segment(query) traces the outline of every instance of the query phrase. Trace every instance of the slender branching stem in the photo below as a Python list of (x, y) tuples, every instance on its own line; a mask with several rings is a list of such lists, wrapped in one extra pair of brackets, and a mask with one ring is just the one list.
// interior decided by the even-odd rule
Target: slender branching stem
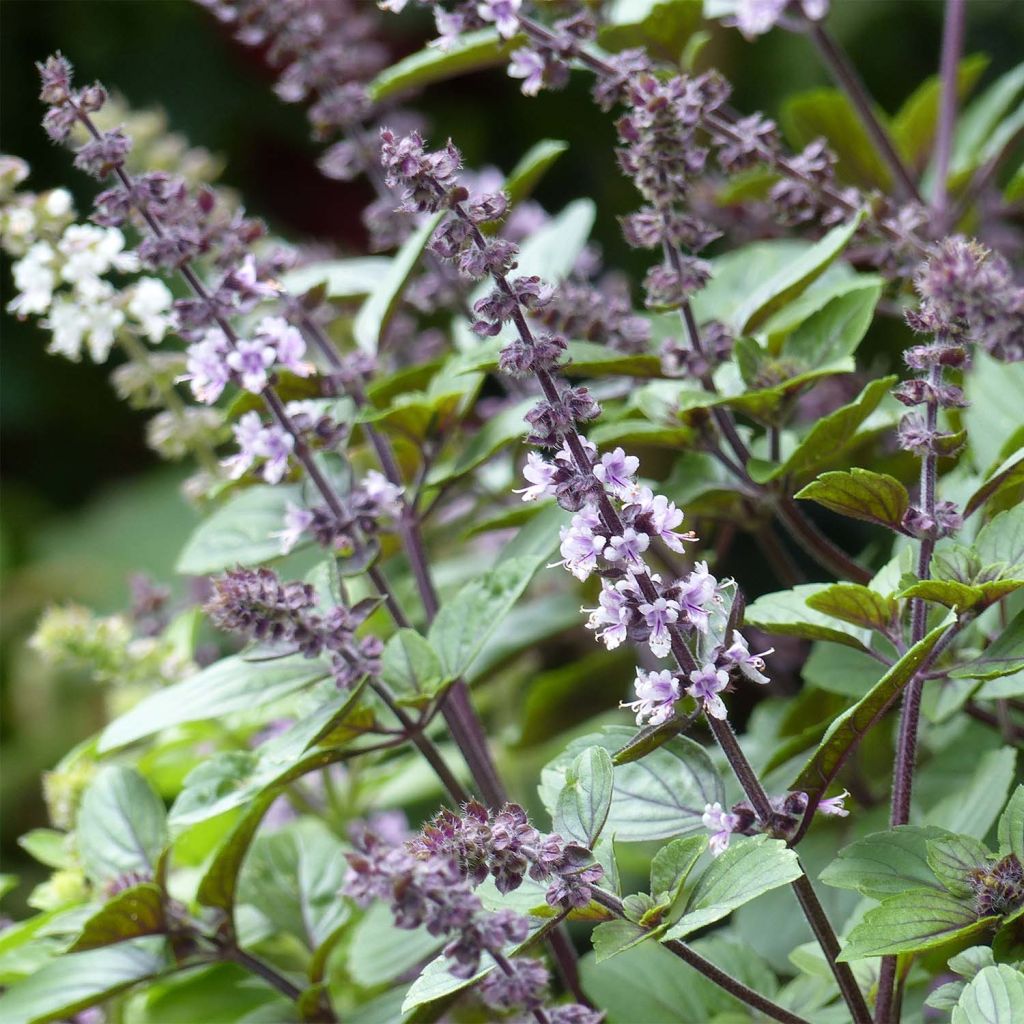
[(853, 560), (814, 524), (790, 497), (782, 497), (778, 502), (777, 511), (780, 521), (787, 531), (808, 555), (839, 578), (862, 584), (868, 583), (872, 578), (872, 573)]
[(890, 134), (882, 124), (875, 111), (874, 104), (854, 66), (838, 42), (820, 22), (809, 22), (809, 35), (823, 61), (854, 107), (863, 126), (892, 174), (902, 199), (922, 202), (919, 192), (910, 172), (896, 148)]
[[(805, 1019), (766, 998), (726, 972), (721, 970), (682, 941), (674, 939), (661, 942), (664, 947), (730, 995), (774, 1020), (789, 1024), (809, 1024)], [(616, 895), (599, 887), (594, 887), (592, 893), (594, 900), (621, 919), (627, 919), (624, 904)]]
[(947, 215), (948, 193), (948, 180), (957, 107), (957, 67), (963, 50), (965, 23), (966, 0), (946, 0), (940, 66), (941, 89), (939, 119), (937, 128), (934, 159), (935, 169), (934, 195), (932, 205), (943, 231)]

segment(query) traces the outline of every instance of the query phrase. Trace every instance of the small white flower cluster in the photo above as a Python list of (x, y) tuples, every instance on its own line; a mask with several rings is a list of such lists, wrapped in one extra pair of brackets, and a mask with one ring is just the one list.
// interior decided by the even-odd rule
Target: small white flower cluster
[[(580, 439), (592, 465), (592, 474), (607, 498), (618, 502), (621, 533), (609, 535), (597, 504), (588, 500), (561, 532), (561, 566), (582, 582), (598, 571), (602, 576), (597, 608), (587, 609), (589, 630), (611, 651), (627, 640), (647, 644), (653, 656), (666, 658), (684, 635), (709, 635), (712, 614), (721, 607), (723, 586), (701, 561), (684, 577), (667, 584), (647, 567), (645, 556), (652, 543), (659, 542), (672, 551), (682, 552), (684, 542), (697, 540), (692, 533), (679, 533), (685, 515), (672, 501), (638, 482), (639, 460), (618, 448), (599, 456), (594, 445)], [(712, 718), (725, 719), (727, 710), (720, 695), (730, 684), (734, 673), (758, 683), (768, 683), (763, 657), (771, 650), (752, 655), (743, 636), (734, 630), (731, 646), (720, 643), (690, 672), (685, 690)], [(635, 712), (638, 724), (658, 725), (670, 720), (684, 691), (679, 672), (667, 670), (652, 672), (638, 670), (634, 686), (637, 700), (621, 705)], [(550, 462), (531, 452), (523, 472), (529, 486), (519, 492), (525, 502), (556, 495), (573, 472), (574, 458), (566, 446)]]
[[(134, 274), (140, 268), (135, 254), (125, 249), (125, 239), (120, 229), (73, 222), (75, 214), (70, 193), (60, 188), (42, 194), (5, 192), (0, 213), (0, 242), (5, 250), (20, 257), (11, 267), (17, 293), (6, 309), (21, 318), (37, 316), (53, 336), (47, 350), (78, 362), (84, 348), (96, 363), (105, 362), (120, 330), (125, 328), (155, 344), (163, 340), (170, 323), (171, 292), (159, 279), (143, 276), (120, 288), (105, 278), (110, 273)], [(0, 157), (0, 184), (21, 180), (22, 161)]]

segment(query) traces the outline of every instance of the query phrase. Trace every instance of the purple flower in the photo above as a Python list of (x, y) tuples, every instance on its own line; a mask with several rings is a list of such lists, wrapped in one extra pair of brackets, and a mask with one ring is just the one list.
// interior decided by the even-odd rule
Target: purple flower
[(751, 655), (746, 640), (738, 630), (733, 630), (733, 643), (721, 654), (721, 664), (728, 669), (734, 668), (739, 670), (746, 678), (756, 683), (765, 684), (770, 682), (769, 678), (763, 674), (765, 666), (764, 657), (773, 653), (775, 649), (769, 649), (759, 654)]
[(586, 580), (597, 567), (598, 557), (606, 545), (606, 538), (600, 535), (594, 534), (591, 526), (586, 518), (577, 513), (568, 528), (562, 527), (560, 552), (564, 559), (552, 565), (563, 566), (579, 580)]
[(229, 346), (224, 333), (218, 327), (206, 331), (201, 341), (188, 346), (186, 372), (179, 380), (189, 382), (194, 396), (199, 401), (205, 404), (212, 404), (219, 398), (230, 378), (230, 370), (227, 360)]
[(668, 627), (679, 620), (679, 606), (677, 602), (659, 596), (653, 603), (644, 603), (639, 606), (639, 610), (650, 630), (650, 634), (648, 642), (652, 653), (659, 657), (665, 657), (671, 649), (671, 636)]
[(546, 62), (542, 56), (534, 50), (529, 48), (522, 48), (515, 50), (511, 55), (508, 70), (509, 77), (522, 79), (521, 92), (527, 96), (535, 96), (540, 92), (544, 85)]
[(499, 34), (503, 38), (508, 39), (515, 35), (519, 26), (517, 13), (521, 5), (522, 0), (481, 0), (477, 4), (477, 12), (482, 19), (487, 22), (493, 22)]
[(685, 581), (681, 581), (675, 588), (678, 592), (677, 600), (684, 618), (697, 630), (704, 633), (708, 631), (709, 617), (709, 607), (715, 600), (717, 589), (717, 581), (708, 571), (707, 562), (697, 562), (694, 570), (689, 575)]
[(702, 703), (704, 712), (712, 717), (724, 720), (727, 714), (725, 704), (718, 695), (729, 686), (729, 674), (725, 670), (716, 668), (714, 664), (705, 664), (702, 668), (692, 671), (690, 675), (691, 685), (685, 689), (687, 693)]
[(299, 377), (307, 377), (312, 373), (313, 367), (302, 359), (306, 352), (306, 344), (299, 330), (291, 325), (282, 317), (265, 317), (258, 323), (254, 336), (256, 340), (273, 349), (276, 353), (276, 361)]
[(268, 369), (275, 363), (276, 353), (274, 347), (263, 340), (256, 339), (249, 341), (241, 340), (233, 351), (229, 352), (226, 359), (228, 366), (239, 375), (241, 386), (246, 390), (256, 394), (262, 393), (268, 382)]
[(247, 472), (257, 458), (257, 446), (263, 431), (263, 425), (260, 415), (253, 410), (242, 415), (233, 428), (234, 439), (240, 451), (221, 463), (231, 479), (238, 479)]
[(603, 484), (608, 487), (619, 497), (624, 500), (632, 494), (636, 487), (634, 478), (639, 468), (639, 459), (633, 456), (627, 456), (622, 447), (617, 447), (612, 452), (602, 455), (601, 460), (593, 468), (593, 475)]
[(383, 474), (375, 470), (368, 470), (360, 483), (358, 503), (361, 509), (364, 505), (368, 506), (368, 511), (375, 516), (387, 516), (393, 519), (399, 518), (402, 514), (403, 504), (402, 500), (403, 488), (390, 482)]
[(627, 638), (631, 612), (628, 599), (621, 583), (612, 584), (603, 579), (598, 608), (590, 609), (587, 628), (594, 631), (596, 639), (604, 643), (607, 650), (614, 650)]
[(610, 537), (609, 546), (605, 553), (605, 557), (611, 562), (620, 562), (640, 568), (644, 568), (643, 553), (649, 548), (650, 538), (645, 534), (638, 534), (633, 528), (625, 528), (621, 536)]
[(288, 554), (299, 542), (306, 531), (312, 524), (314, 520), (313, 512), (301, 506), (300, 507), (288, 501), (284, 517), (284, 529), (270, 535), (281, 540), (281, 554)]
[(848, 816), (849, 812), (844, 805), (844, 801), (849, 795), (849, 791), (845, 790), (843, 792), (835, 796), (820, 801), (817, 806), (817, 812), (830, 816), (835, 816), (844, 817)]
[(634, 689), (637, 697), (636, 701), (620, 703), (620, 707), (628, 708), (636, 713), (636, 724), (659, 725), (671, 718), (674, 712), (675, 703), (680, 697), (679, 681), (671, 671), (646, 672), (638, 670), (635, 678)]
[(691, 532), (679, 534), (674, 531), (682, 524), (685, 514), (663, 495), (656, 495), (648, 488), (644, 487), (637, 490), (628, 503), (637, 509), (634, 525), (641, 527), (645, 533), (661, 539), (671, 551), (682, 552), (683, 542), (696, 540), (696, 535)]
[(524, 502), (534, 501), (540, 498), (554, 495), (554, 479), (556, 471), (556, 467), (542, 458), (538, 453), (532, 451), (527, 454), (527, 461), (523, 471), (523, 476), (528, 482), (530, 486), (522, 489), (514, 490), (513, 493), (521, 494)]
[(712, 853), (716, 857), (723, 853), (728, 846), (733, 833), (741, 823), (738, 815), (724, 811), (719, 802), (705, 805), (702, 821), (705, 827), (713, 832), (709, 842), (709, 848)]
[(263, 467), (263, 476), (267, 483), (278, 484), (287, 472), (289, 459), (294, 447), (294, 438), (282, 428), (275, 425), (264, 428), (256, 444), (256, 452), (266, 460)]

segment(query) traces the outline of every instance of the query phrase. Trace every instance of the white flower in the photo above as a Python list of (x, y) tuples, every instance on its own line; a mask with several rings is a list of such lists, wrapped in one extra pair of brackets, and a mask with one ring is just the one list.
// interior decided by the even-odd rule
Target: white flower
[(56, 284), (56, 276), (52, 265), (56, 254), (51, 245), (43, 240), (31, 246), (22, 259), (18, 260), (12, 267), (14, 282), (19, 293), (7, 306), (7, 310), (20, 316), (32, 314), (40, 315), (48, 310), (52, 301), (54, 288)]
[(43, 208), (47, 215), (53, 217), (59, 217), (64, 216), (72, 210), (72, 197), (69, 191), (63, 188), (57, 188), (45, 193)]
[(36, 218), (33, 212), (26, 207), (13, 207), (7, 211), (5, 227), (6, 233), (16, 237), (28, 236), (36, 225)]
[(121, 231), (113, 227), (106, 228), (85, 224), (72, 224), (67, 227), (57, 245), (57, 249), (65, 258), (65, 265), (60, 269), (63, 280), (74, 283), (104, 275), (112, 268), (121, 271), (137, 270), (138, 262), (134, 254), (124, 252), (125, 239)]
[(101, 363), (107, 359), (118, 329), (124, 324), (124, 315), (114, 302), (114, 289), (105, 282), (95, 280), (90, 288), (83, 290), (76, 289), (72, 299), (62, 295), (54, 303), (44, 324), (54, 335), (47, 350), (75, 361), (80, 359), (83, 342), (87, 347), (93, 362)]
[(172, 294), (163, 282), (156, 278), (142, 276), (130, 291), (130, 298), (127, 304), (127, 311), (139, 324), (142, 331), (153, 344), (162, 340), (169, 326), (169, 317), (166, 312), (170, 309), (173, 298)]
[(57, 299), (53, 304), (48, 317), (44, 324), (52, 332), (52, 338), (47, 350), (52, 353), (61, 355), (76, 362), (80, 359), (83, 340), (88, 324), (88, 320), (79, 304), (64, 297)]

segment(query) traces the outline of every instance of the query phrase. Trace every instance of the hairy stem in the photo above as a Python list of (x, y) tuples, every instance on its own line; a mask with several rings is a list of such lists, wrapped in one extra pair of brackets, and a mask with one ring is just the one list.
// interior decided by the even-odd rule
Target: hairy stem
[(941, 88), (939, 119), (937, 128), (934, 159), (935, 165), (935, 184), (932, 204), (941, 228), (945, 230), (948, 199), (948, 179), (957, 107), (957, 66), (963, 49), (965, 22), (966, 0), (947, 0), (945, 7), (940, 68)]
[[(773, 1002), (714, 965), (682, 941), (673, 939), (661, 943), (664, 947), (696, 970), (713, 983), (737, 999), (774, 1020), (789, 1024), (810, 1024), (806, 1020)], [(592, 891), (593, 899), (621, 919), (627, 919), (622, 901), (614, 894), (595, 886)]]

